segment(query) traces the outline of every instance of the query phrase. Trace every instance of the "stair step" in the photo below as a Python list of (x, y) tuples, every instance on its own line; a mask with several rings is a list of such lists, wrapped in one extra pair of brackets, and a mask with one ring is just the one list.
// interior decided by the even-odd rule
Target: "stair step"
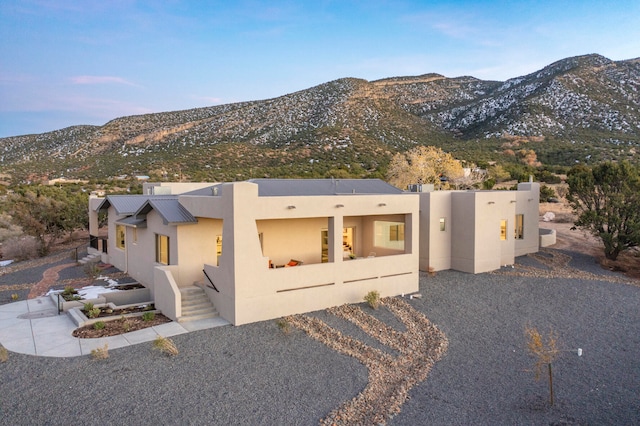
[(219, 315), (216, 311), (215, 313), (210, 313), (198, 315), (192, 315), (179, 317), (176, 321), (180, 323), (199, 320), (217, 318), (219, 317)]
[(184, 307), (182, 310), (182, 315), (184, 316), (193, 315), (197, 315), (203, 313), (208, 313), (212, 312), (215, 313), (216, 311), (212, 305), (211, 305), (203, 307), (185, 309)]
[(88, 254), (77, 262), (84, 265), (85, 264), (99, 261), (101, 259), (101, 255), (99, 254)]
[(182, 312), (182, 316), (178, 318), (178, 322), (182, 322), (193, 321), (202, 319), (215, 318), (220, 316), (203, 289), (195, 286), (186, 287), (180, 288), (181, 296), (182, 300), (181, 304)]
[(213, 308), (213, 304), (210, 301), (206, 300), (197, 300), (199, 301), (195, 301), (187, 303), (182, 303), (181, 307), (182, 305), (183, 310), (187, 309), (192, 310), (194, 310), (206, 308)]

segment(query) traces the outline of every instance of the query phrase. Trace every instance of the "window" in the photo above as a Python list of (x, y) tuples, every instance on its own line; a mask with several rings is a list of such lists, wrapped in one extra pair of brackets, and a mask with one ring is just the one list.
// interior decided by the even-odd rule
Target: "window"
[(156, 234), (156, 262), (165, 265), (169, 265), (169, 237), (164, 235)]
[(216, 238), (216, 265), (219, 266), (220, 264), (220, 258), (222, 254), (222, 235), (217, 235)]
[[(344, 227), (343, 230), (342, 244), (343, 254), (342, 253), (343, 259), (351, 258), (355, 256), (355, 248), (354, 244), (355, 240), (355, 227)], [(327, 228), (326, 229), (321, 230), (321, 262), (325, 263), (329, 262), (329, 237)]]
[(132, 231), (132, 240), (134, 244), (137, 244), (138, 241), (137, 228), (133, 228)]
[(446, 226), (445, 219), (443, 216), (439, 221), (440, 227), (440, 231), (444, 231), (446, 230)]
[(500, 240), (507, 240), (507, 220), (503, 219), (501, 220), (500, 231)]
[(391, 225), (389, 228), (389, 240), (392, 241), (404, 241), (404, 224), (394, 224), (396, 225)]
[(404, 222), (394, 221), (374, 221), (374, 246), (377, 247), (386, 248), (394, 250), (405, 250), (405, 226)]
[(328, 255), (328, 230), (321, 230), (321, 262), (326, 264), (329, 260)]
[(524, 239), (524, 215), (522, 214), (517, 214), (515, 217), (515, 239), (520, 239), (520, 240)]
[(116, 225), (116, 247), (123, 250), (125, 249), (126, 231), (126, 229), (124, 225)]

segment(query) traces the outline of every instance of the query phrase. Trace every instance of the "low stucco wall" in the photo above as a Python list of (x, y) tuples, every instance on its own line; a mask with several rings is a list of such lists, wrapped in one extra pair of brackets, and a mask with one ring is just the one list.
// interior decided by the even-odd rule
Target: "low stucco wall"
[(550, 229), (539, 228), (539, 243), (540, 247), (548, 247), (554, 245), (556, 242), (556, 230)]
[(177, 271), (177, 267), (167, 266), (158, 266), (154, 268), (154, 302), (156, 309), (160, 310), (167, 317), (175, 321), (182, 315), (181, 310), (181, 294), (178, 286), (173, 277), (173, 270)]

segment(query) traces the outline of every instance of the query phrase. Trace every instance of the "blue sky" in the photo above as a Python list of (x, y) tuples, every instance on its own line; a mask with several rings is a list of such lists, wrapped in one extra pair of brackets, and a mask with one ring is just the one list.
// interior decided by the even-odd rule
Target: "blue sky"
[(102, 124), (120, 116), (175, 110), (276, 97), (347, 76), (370, 80), (435, 72), (450, 77), (465, 75), (492, 80), (503, 80), (533, 72), (559, 59), (596, 52), (616, 61), (640, 56), (640, 1), (596, 1), (401, 1), (370, 0), (366, 1), (279, 1), (212, 0), (182, 1), (85, 0), (81, 1), (1, 0), (0, 5), (0, 137), (44, 132), (79, 124)]

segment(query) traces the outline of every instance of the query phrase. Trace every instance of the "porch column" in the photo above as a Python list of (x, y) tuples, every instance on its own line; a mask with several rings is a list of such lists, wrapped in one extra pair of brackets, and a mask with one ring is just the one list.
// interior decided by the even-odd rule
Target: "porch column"
[(342, 254), (343, 250), (342, 244), (343, 234), (343, 225), (344, 221), (342, 216), (336, 216), (332, 217), (329, 217), (328, 226), (328, 256), (329, 262), (342, 262), (343, 258)]

